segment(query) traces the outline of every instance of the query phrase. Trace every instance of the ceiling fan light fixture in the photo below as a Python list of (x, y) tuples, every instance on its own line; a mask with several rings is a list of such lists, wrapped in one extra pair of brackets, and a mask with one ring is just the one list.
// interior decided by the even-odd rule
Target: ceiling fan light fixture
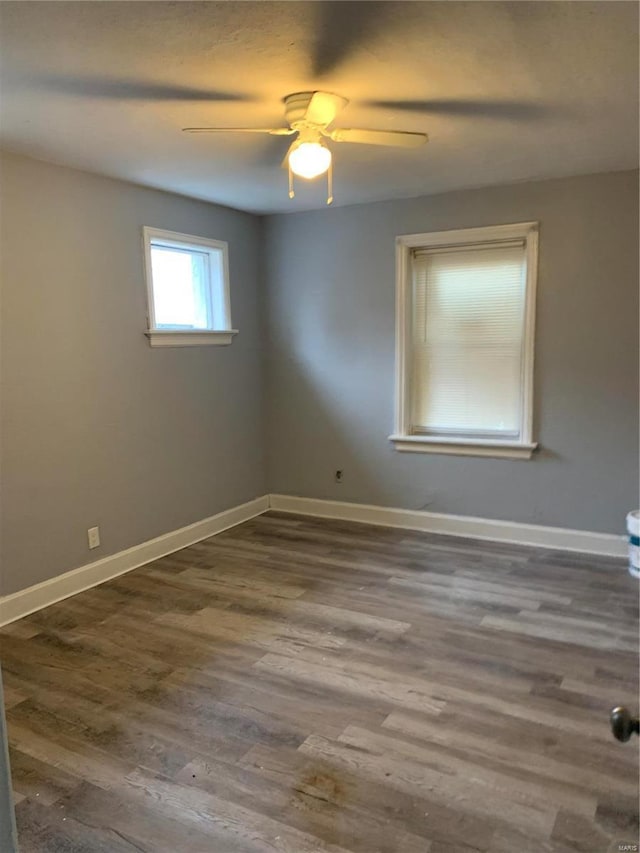
[(282, 166), (288, 170), (289, 198), (295, 198), (294, 175), (310, 181), (322, 175), (327, 174), (327, 205), (333, 202), (332, 152), (324, 141), (325, 137), (337, 143), (355, 143), (403, 148), (413, 148), (424, 144), (428, 139), (427, 134), (413, 131), (379, 130), (356, 128), (338, 128), (328, 129), (338, 114), (348, 103), (347, 99), (333, 93), (318, 91), (305, 91), (288, 95), (284, 98), (286, 127), (189, 127), (182, 130), (192, 133), (223, 133), (234, 132), (266, 134), (277, 136), (298, 135), (283, 158)]
[(326, 145), (319, 141), (312, 142), (302, 141), (289, 153), (289, 165), (292, 171), (295, 175), (309, 180), (317, 177), (327, 172), (331, 164), (332, 157), (331, 152)]

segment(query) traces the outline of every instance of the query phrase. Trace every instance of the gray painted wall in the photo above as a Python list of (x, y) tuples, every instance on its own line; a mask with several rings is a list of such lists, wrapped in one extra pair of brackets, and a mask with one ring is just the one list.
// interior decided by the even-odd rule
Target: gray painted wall
[[(259, 293), (261, 222), (251, 215), (8, 154), (2, 158), (1, 265), (2, 285), (2, 594), (9, 593), (211, 515), (265, 493), (261, 367), (262, 327), (258, 305)], [(151, 349), (144, 334), (146, 303), (141, 236), (143, 224), (229, 241), (232, 317), (240, 332), (231, 346)], [(87, 527), (100, 525), (102, 547), (88, 551)]]
[[(626, 511), (638, 506), (638, 245), (637, 172), (626, 172), (523, 184), (268, 218), (266, 235), (269, 315), (268, 414), (268, 484), (272, 492), (461, 514), (623, 534)], [(530, 220), (540, 221), (540, 241), (535, 374), (535, 436), (543, 449), (530, 461), (398, 453), (386, 440), (393, 427), (394, 371), (394, 237), (401, 234)], [(334, 470), (344, 469), (344, 483), (334, 484)]]
[[(206, 517), (269, 491), (481, 516), (609, 532), (624, 532), (624, 513), (638, 504), (638, 300), (637, 173), (619, 173), (526, 184), (269, 218), (265, 222), (251, 215), (12, 155), (3, 155), (1, 229), (2, 325), (2, 563), (0, 593), (7, 594)], [(401, 233), (530, 220), (541, 222), (536, 369), (536, 436), (544, 448), (531, 462), (399, 453), (386, 441), (393, 424), (394, 340), (394, 237)], [(144, 336), (145, 296), (140, 230), (143, 224), (227, 240), (230, 245), (232, 313), (240, 334), (231, 346), (152, 350)], [(103, 546), (89, 552), (85, 530), (99, 524)], [(332, 481), (336, 467), (346, 472), (342, 485)]]

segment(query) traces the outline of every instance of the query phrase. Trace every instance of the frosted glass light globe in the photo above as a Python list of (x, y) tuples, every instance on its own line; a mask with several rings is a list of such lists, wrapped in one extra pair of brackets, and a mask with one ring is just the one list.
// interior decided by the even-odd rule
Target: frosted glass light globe
[(303, 142), (290, 153), (289, 158), (289, 164), (293, 173), (301, 177), (308, 179), (314, 178), (326, 172), (330, 165), (332, 156), (330, 150), (322, 144), (315, 142)]

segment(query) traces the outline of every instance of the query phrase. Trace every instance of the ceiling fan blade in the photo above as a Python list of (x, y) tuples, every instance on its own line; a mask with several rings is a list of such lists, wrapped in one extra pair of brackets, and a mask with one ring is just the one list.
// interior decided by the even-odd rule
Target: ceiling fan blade
[(48, 90), (76, 97), (124, 101), (161, 101), (246, 102), (255, 100), (254, 98), (240, 93), (215, 90), (206, 88), (179, 84), (148, 81), (134, 77), (123, 78), (86, 75), (58, 74), (27, 74), (24, 79), (29, 81), (33, 85)]
[(531, 120), (546, 116), (550, 111), (548, 107), (539, 104), (510, 100), (480, 99), (443, 99), (395, 101), (368, 101), (367, 105), (392, 111), (405, 112), (421, 112), (434, 115), (439, 114), (473, 118), (480, 117), (508, 120)]
[(325, 77), (335, 72), (352, 58), (362, 51), (363, 47), (370, 47), (379, 38), (396, 29), (403, 29), (411, 12), (407, 7), (413, 5), (405, 2), (400, 14), (396, 2), (380, 2), (369, 0), (365, 3), (358, 0), (338, 0), (335, 2), (313, 3), (315, 17), (313, 28), (314, 39), (311, 45), (311, 77), (316, 78)]
[(325, 127), (333, 121), (338, 113), (345, 107), (348, 102), (346, 98), (330, 93), (321, 91), (314, 92), (308, 105), (304, 117), (306, 121)]
[(290, 128), (255, 128), (233, 127), (188, 127), (182, 129), (183, 132), (194, 133), (221, 133), (225, 132), (244, 133), (249, 133), (268, 134), (276, 136), (286, 136), (291, 135), (297, 131)]
[(428, 141), (428, 134), (411, 132), (361, 129), (354, 128), (346, 129), (339, 128), (331, 131), (327, 134), (333, 141), (357, 143), (407, 148), (418, 147)]

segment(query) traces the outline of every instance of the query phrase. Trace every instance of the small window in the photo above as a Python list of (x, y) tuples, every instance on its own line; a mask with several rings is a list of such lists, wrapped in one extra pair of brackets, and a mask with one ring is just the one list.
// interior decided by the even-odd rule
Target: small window
[(145, 227), (143, 229), (147, 283), (149, 328), (146, 332), (152, 346), (178, 346), (208, 344), (230, 344), (236, 332), (231, 326), (228, 278), (228, 245), (224, 242)]
[(522, 224), (403, 236), (397, 239), (397, 360), (396, 429), (391, 439), (399, 450), (529, 458), (536, 446), (532, 441), (533, 343), (537, 249), (537, 223)]

